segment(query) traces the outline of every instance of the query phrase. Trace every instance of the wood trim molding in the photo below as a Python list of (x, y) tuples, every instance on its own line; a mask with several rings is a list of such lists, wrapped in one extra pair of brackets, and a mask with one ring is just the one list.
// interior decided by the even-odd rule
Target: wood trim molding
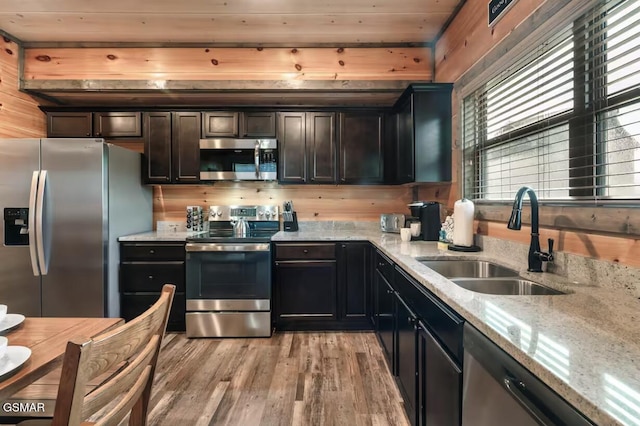
[[(592, 232), (606, 234), (615, 234), (619, 236), (640, 236), (640, 207), (609, 207), (579, 206), (548, 206), (542, 205), (539, 209), (539, 226), (563, 230), (574, 230), (580, 232)], [(475, 204), (476, 220), (506, 223), (510, 217), (512, 205), (493, 205)], [(525, 205), (522, 211), (522, 223), (530, 225), (531, 221), (531, 211), (528, 205)]]
[(313, 92), (396, 92), (405, 90), (410, 83), (427, 83), (431, 81), (417, 80), (161, 80), (100, 80), (84, 79), (62, 80), (38, 80), (24, 80), (22, 89), (32, 91), (60, 92), (85, 91), (185, 91), (191, 92), (198, 91), (208, 92), (212, 91), (219, 92), (278, 91), (289, 90)]
[(202, 47), (205, 43), (207, 48), (320, 48), (394, 48), (417, 47), (434, 47), (434, 42), (384, 42), (342, 43), (338, 44), (334, 43), (324, 43), (324, 42), (296, 44), (288, 43), (225, 43), (221, 42), (217, 43), (187, 42), (23, 42), (25, 48), (197, 48)]

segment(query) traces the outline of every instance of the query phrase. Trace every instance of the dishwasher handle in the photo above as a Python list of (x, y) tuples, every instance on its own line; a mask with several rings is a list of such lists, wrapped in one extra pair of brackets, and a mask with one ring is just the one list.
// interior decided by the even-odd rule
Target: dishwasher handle
[(555, 423), (549, 419), (535, 403), (529, 399), (521, 389), (525, 387), (525, 384), (521, 381), (511, 376), (508, 375), (504, 377), (503, 382), (504, 386), (511, 395), (522, 407), (526, 409), (539, 425), (544, 426), (553, 426)]

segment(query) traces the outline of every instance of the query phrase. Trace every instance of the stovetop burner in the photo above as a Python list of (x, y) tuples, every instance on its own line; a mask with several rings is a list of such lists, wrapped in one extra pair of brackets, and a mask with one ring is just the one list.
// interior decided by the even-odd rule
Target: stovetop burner
[(252, 230), (247, 237), (238, 237), (233, 235), (233, 229), (229, 229), (223, 231), (219, 230), (211, 231), (212, 232), (197, 235), (187, 238), (187, 242), (218, 243), (242, 243), (265, 242), (270, 242), (271, 238), (279, 230)]

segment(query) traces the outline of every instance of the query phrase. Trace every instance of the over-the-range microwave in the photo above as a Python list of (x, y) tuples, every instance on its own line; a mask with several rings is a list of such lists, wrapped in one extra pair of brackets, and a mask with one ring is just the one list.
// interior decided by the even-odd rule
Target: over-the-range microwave
[(229, 181), (250, 180), (254, 181), (263, 180), (277, 180), (277, 162), (278, 156), (276, 139), (245, 139), (219, 138), (217, 139), (201, 139), (199, 143), (200, 149), (200, 180), (205, 181)]

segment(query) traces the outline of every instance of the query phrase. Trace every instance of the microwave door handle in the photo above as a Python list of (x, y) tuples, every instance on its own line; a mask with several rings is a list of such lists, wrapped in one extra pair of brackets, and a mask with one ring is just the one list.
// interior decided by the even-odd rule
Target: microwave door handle
[(38, 263), (36, 233), (36, 204), (38, 184), (40, 176), (40, 171), (34, 171), (32, 177), (30, 192), (29, 202), (28, 225), (28, 236), (30, 256), (32, 269), (34, 276), (40, 276), (40, 271)]
[(255, 165), (256, 173), (256, 178), (260, 178), (260, 145), (259, 141), (256, 141), (255, 145), (254, 154)]

